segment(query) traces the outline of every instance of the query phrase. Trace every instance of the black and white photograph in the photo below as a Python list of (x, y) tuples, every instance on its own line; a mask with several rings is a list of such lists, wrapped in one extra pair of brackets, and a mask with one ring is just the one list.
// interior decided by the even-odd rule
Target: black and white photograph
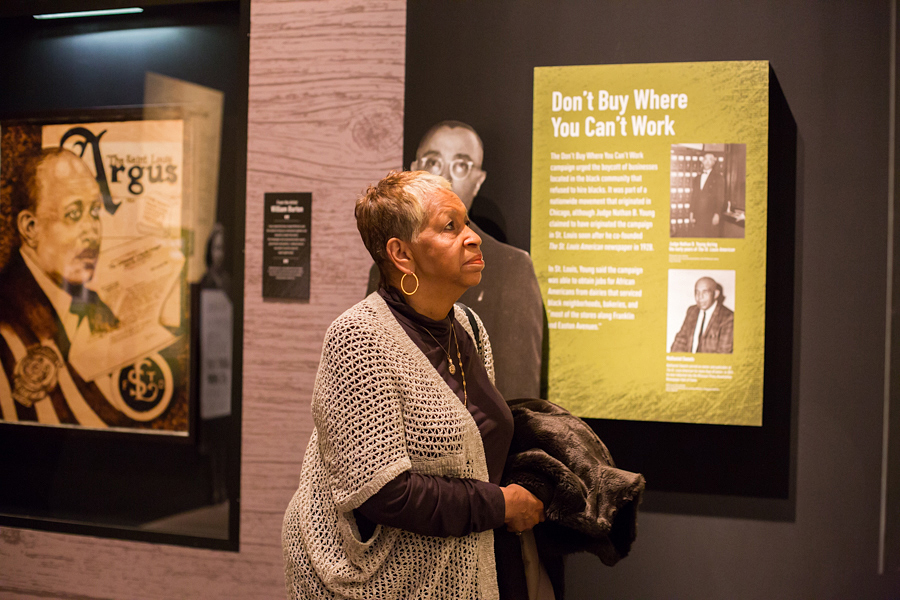
[(746, 144), (681, 143), (672, 145), (670, 177), (670, 236), (680, 238), (743, 238), (745, 230), (746, 164)]
[(735, 314), (735, 270), (702, 270), (670, 269), (669, 274), (667, 324), (667, 348), (669, 352), (731, 354), (733, 350), (733, 334)]

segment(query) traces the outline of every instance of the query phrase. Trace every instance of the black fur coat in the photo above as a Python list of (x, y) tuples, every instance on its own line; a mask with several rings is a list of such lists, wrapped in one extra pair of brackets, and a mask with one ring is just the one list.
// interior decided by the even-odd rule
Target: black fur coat
[(546, 521), (534, 528), (540, 558), (552, 580), (557, 600), (563, 597), (563, 556), (578, 552), (593, 552), (604, 564), (612, 566), (627, 555), (636, 536), (637, 511), (645, 485), (643, 475), (618, 469), (605, 445), (587, 424), (560, 407), (546, 400), (524, 399), (509, 402), (515, 424), (514, 435), (501, 485), (518, 484), (529, 490), (545, 503)]

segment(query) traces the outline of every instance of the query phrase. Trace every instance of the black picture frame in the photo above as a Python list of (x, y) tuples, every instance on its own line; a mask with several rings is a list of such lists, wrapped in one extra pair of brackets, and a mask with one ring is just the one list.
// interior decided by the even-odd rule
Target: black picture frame
[[(212, 420), (227, 456), (222, 478), (228, 495), (220, 504), (224, 525), (214, 531), (200, 527), (144, 527), (149, 519), (189, 514), (184, 511), (209, 502), (202, 449), (211, 431), (197, 416), (197, 377), (192, 378), (191, 409), (193, 417), (188, 435), (176, 437), (143, 437), (128, 433), (6, 427), (0, 433), (0, 444), (13, 459), (0, 464), (0, 488), (14, 487), (16, 506), (0, 505), (0, 526), (6, 526), (238, 552), (240, 541), (240, 493), (243, 278), (243, 256), (249, 56), (249, 0), (154, 0), (144, 3), (144, 15), (44, 21), (32, 21), (31, 13), (116, 7), (121, 4), (70, 0), (52, 3), (9, 2), (0, 7), (0, 28), (8, 33), (0, 43), (0, 54), (7, 59), (0, 69), (5, 81), (16, 82), (0, 102), (1, 119), (28, 117), (74, 119), (95, 119), (90, 107), (113, 106), (103, 116), (129, 118), (142, 99), (144, 75), (148, 70), (225, 91), (217, 220), (226, 226), (226, 241), (238, 244), (226, 248), (226, 264), (232, 280), (233, 332), (233, 363), (229, 417)], [(161, 45), (142, 53), (106, 52), (62, 70), (31, 68), (49, 61), (61, 65), (58, 54), (67, 50), (59, 43), (110, 31), (145, 30), (145, 38), (179, 27), (190, 54)], [(200, 291), (192, 286), (189, 295), (194, 315)], [(192, 344), (191, 369), (197, 373), (197, 344)], [(205, 51), (212, 60), (227, 62), (221, 67), (202, 62)], [(89, 43), (80, 43), (76, 52), (94, 52)], [(196, 340), (198, 319), (191, 319), (192, 339)], [(115, 86), (102, 83), (114, 74)], [(180, 465), (177, 474), (165, 466)], [(134, 498), (142, 503), (135, 511)]]
[(897, 39), (897, 32), (900, 21), (895, 2), (892, 6), (891, 34), (892, 52), (890, 79), (892, 91), (889, 128), (890, 134), (889, 198), (888, 227), (888, 304), (886, 314), (886, 365), (887, 375), (885, 380), (883, 445), (878, 566), (879, 574), (900, 571), (900, 480), (900, 320), (897, 316), (900, 312), (900, 241), (897, 236), (900, 231), (900, 196), (897, 185), (897, 174), (900, 167), (900, 154), (898, 144), (900, 129), (897, 118), (897, 112), (900, 107), (900, 95), (897, 88), (898, 75), (900, 71), (900, 46)]

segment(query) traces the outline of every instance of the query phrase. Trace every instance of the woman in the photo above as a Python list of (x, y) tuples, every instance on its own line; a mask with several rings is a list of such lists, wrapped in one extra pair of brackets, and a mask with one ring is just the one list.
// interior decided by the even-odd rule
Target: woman
[(299, 488), (286, 512), (283, 535), (288, 593), (293, 598), (449, 598), (474, 599), (499, 597), (492, 529), (504, 526), (519, 534), (543, 520), (543, 503), (520, 485), (498, 486), (513, 431), (511, 412), (492, 383), (493, 371), (490, 343), (477, 316), (478, 341), (465, 311), (453, 305), (466, 289), (480, 282), (484, 266), (479, 237), (469, 228), (465, 207), (443, 178), (420, 171), (388, 174), (356, 202), (357, 227), (382, 276), (382, 287), (339, 317), (327, 331), (312, 403), (315, 429), (305, 455)]

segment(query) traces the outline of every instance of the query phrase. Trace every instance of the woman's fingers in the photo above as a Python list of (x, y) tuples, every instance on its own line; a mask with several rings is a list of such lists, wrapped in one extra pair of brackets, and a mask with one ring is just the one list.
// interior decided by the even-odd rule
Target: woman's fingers
[(509, 530), (516, 533), (529, 530), (545, 519), (543, 503), (525, 488), (516, 484), (512, 484), (503, 488), (504, 498), (506, 502), (506, 525)]

